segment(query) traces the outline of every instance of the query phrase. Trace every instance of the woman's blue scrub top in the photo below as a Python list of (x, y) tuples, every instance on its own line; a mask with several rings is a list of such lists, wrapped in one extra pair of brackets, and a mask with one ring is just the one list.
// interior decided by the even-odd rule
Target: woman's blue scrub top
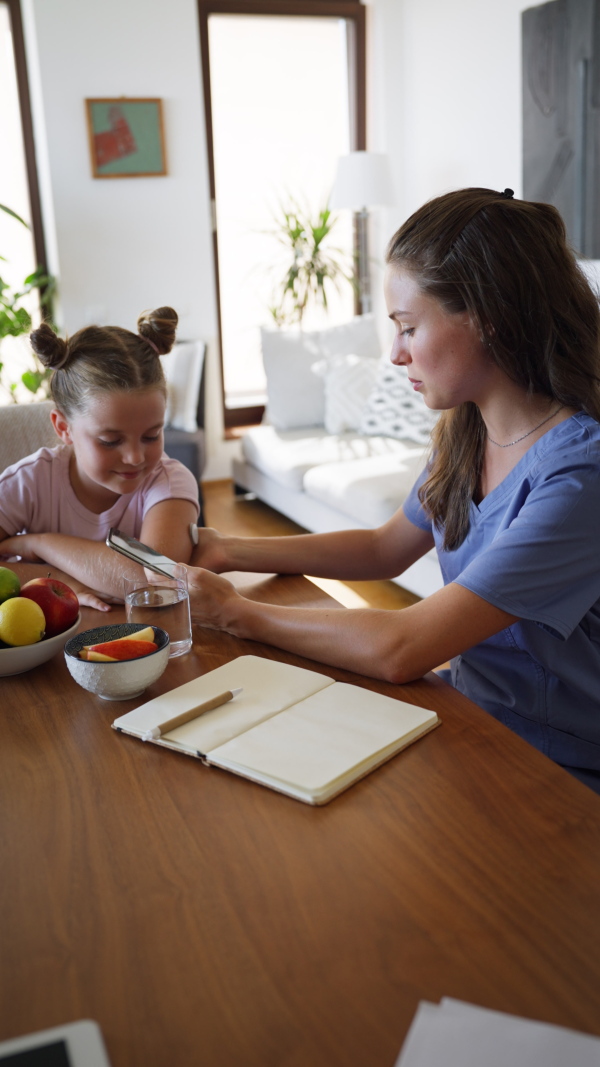
[(425, 476), (424, 471), (404, 505), (404, 512), (413, 525), (433, 532), (445, 585), (454, 581), (501, 609), (520, 617), (518, 622), (455, 658), (451, 664), (452, 685), (562, 766), (600, 771), (600, 424), (580, 412), (544, 434), (529, 449), (505, 479), (477, 505), (471, 504), (470, 530), (463, 544), (454, 551), (443, 551), (443, 531), (432, 526), (418, 500), (417, 491)]

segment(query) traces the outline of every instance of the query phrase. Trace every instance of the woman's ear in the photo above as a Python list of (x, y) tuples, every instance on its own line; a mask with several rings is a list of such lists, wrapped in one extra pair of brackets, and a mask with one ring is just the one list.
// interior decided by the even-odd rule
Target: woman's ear
[(61, 441), (65, 444), (72, 444), (72, 439), (69, 430), (69, 426), (66, 418), (63, 413), (57, 409), (53, 409), (50, 415), (54, 429)]
[(480, 340), (484, 347), (489, 349), (492, 345), (493, 340), (495, 335), (495, 331), (491, 325), (487, 324), (480, 333)]

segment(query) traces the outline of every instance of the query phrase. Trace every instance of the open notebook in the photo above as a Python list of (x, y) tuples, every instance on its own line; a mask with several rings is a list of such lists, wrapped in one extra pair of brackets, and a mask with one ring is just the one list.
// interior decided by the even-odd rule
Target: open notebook
[(169, 732), (152, 742), (203, 760), (206, 764), (223, 768), (311, 804), (323, 804), (438, 724), (439, 720), (434, 712), (301, 668), (253, 656), (242, 656), (141, 706), (114, 721), (113, 728), (140, 737), (155, 726), (224, 691), (242, 686), (243, 692), (233, 700)]

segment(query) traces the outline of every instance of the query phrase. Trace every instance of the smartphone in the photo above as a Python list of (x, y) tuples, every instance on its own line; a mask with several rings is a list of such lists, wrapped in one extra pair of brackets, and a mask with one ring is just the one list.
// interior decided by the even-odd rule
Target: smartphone
[(126, 535), (117, 529), (111, 528), (105, 542), (111, 548), (144, 567), (172, 579), (176, 565), (174, 561), (132, 537)]
[(81, 1020), (76, 1022), (62, 1025), (6, 1041), (0, 1042), (0, 1067), (63, 1067), (110, 1067), (101, 1032), (98, 1024), (91, 1020)]

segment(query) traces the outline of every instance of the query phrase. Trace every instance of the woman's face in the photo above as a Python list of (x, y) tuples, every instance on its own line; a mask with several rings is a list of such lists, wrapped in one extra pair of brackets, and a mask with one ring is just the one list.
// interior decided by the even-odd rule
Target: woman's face
[(73, 445), (78, 477), (89, 492), (100, 489), (118, 495), (131, 493), (138, 489), (144, 479), (157, 465), (163, 452), (163, 427), (166, 403), (162, 392), (157, 389), (104, 393), (91, 400), (82, 414), (68, 421), (58, 412), (55, 427), (64, 442)]
[(409, 379), (415, 391), (420, 392), (429, 408), (444, 411), (468, 400), (483, 404), (497, 379), (497, 369), (481, 340), (478, 328), (466, 312), (450, 313), (434, 298), (421, 290), (413, 276), (405, 270), (389, 265), (386, 270), (384, 289), (388, 313), (395, 326), (395, 334), (390, 358), (392, 363), (406, 367)]

